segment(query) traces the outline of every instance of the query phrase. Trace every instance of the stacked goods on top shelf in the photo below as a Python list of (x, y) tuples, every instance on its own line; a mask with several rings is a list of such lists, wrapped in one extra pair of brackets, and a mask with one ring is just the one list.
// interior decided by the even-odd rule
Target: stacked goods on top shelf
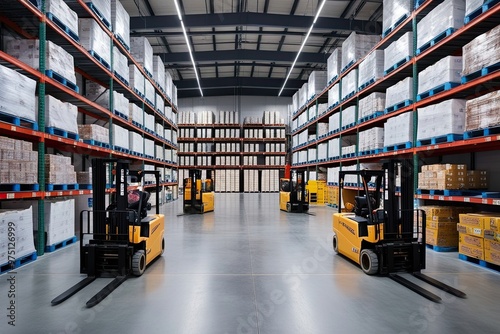
[(147, 131), (151, 133), (155, 132), (155, 119), (154, 115), (146, 113), (144, 115), (144, 127)]
[(398, 40), (392, 42), (384, 51), (384, 68), (385, 74), (387, 74), (399, 66), (410, 60), (412, 56), (413, 52), (413, 32), (410, 31), (401, 36)]
[(359, 132), (358, 149), (359, 153), (375, 150), (382, 149), (384, 145), (384, 129), (380, 127), (376, 127), (366, 130)]
[(46, 176), (46, 184), (63, 185), (76, 184), (76, 172), (74, 171), (74, 167), (71, 163), (71, 157), (67, 157), (60, 155), (45, 154), (45, 164), (47, 169)]
[[(2, 267), (6, 264), (12, 261), (14, 256), (15, 260), (24, 258), (27, 256), (32, 255), (32, 260), (36, 259), (33, 235), (33, 226), (37, 224), (33, 220), (33, 210), (31, 206), (29, 208), (16, 210), (0, 210), (0, 264)], [(15, 245), (15, 254), (12, 253), (12, 244)], [(13, 240), (9, 237), (13, 235), (14, 236)], [(11, 232), (15, 230), (15, 234)]]
[(484, 232), (490, 223), (492, 221), (497, 222), (499, 217), (497, 213), (463, 213), (465, 214), (460, 214), (459, 223), (457, 227), (459, 234), (459, 252), (464, 255), (485, 261), (485, 245)]
[(413, 101), (413, 77), (408, 77), (403, 80), (388, 88), (387, 87), (386, 93), (385, 112), (389, 113), (401, 108), (402, 107), (410, 105)]
[(299, 90), (299, 108), (300, 108), (304, 107), (307, 103), (309, 97), (308, 90), (309, 87), (307, 82), (303, 84), (303, 85)]
[(161, 90), (165, 91), (165, 79), (166, 81), (165, 72), (165, 68), (164, 64), (162, 60), (159, 56), (154, 56), (153, 59), (153, 78), (158, 86), (159, 86)]
[(129, 147), (132, 154), (142, 156), (144, 155), (144, 140), (142, 134), (133, 131), (129, 131)]
[(313, 97), (317, 94), (323, 91), (323, 90), (326, 86), (327, 82), (327, 72), (325, 71), (313, 71), (310, 75), (308, 81), (308, 99)]
[[(0, 185), (11, 184), (9, 185), (28, 184), (33, 185), (38, 183), (38, 152), (33, 150), (33, 144), (30, 142), (3, 137), (0, 137)], [(30, 188), (34, 191), (37, 187)], [(13, 185), (12, 190), (17, 189)]]
[(357, 68), (352, 70), (346, 75), (342, 78), (341, 83), (342, 100), (344, 100), (352, 96), (357, 92), (358, 84), (358, 70)]
[(140, 96), (144, 97), (145, 95), (145, 79), (144, 77), (138, 68), (133, 64), (129, 66), (129, 73), (130, 87), (134, 89)]
[(216, 115), (216, 119), (215, 123), (218, 124), (239, 124), (239, 113), (234, 111), (219, 111), (218, 115)]
[(364, 35), (352, 32), (349, 36), (342, 44), (342, 62), (341, 67), (343, 72), (350, 66), (360, 59), (367, 55), (370, 50), (380, 41), (380, 36), (376, 35)]
[(114, 73), (121, 77), (121, 80), (128, 84), (130, 83), (130, 82), (129, 75), (130, 77), (129, 71), (128, 60), (126, 56), (122, 54), (118, 48), (119, 47), (113, 46), (113, 67)]
[[(94, 82), (90, 81), (86, 81), (86, 95), (88, 99), (100, 105), (109, 110), (110, 110), (110, 90)], [(122, 94), (115, 91), (112, 93), (113, 103), (113, 112), (125, 118), (128, 118), (129, 112), (129, 100)]]
[(327, 82), (330, 82), (336, 78), (337, 78), (340, 73), (341, 69), (342, 55), (342, 48), (338, 47), (338, 48), (334, 49), (327, 61)]
[(165, 72), (165, 86), (164, 84), (166, 94), (169, 99), (172, 100), (173, 100), (173, 82), (172, 77), (169, 71), (167, 69)]
[(36, 81), (29, 78), (9, 68), (0, 65), (0, 77), (2, 84), (2, 89), (0, 89), (0, 113), (14, 116), (28, 121), (37, 122), (36, 112), (36, 98), (35, 94), (36, 88)]
[(111, 43), (110, 38), (106, 32), (102, 29), (98, 22), (91, 18), (87, 19), (79, 19), (79, 33), (80, 41), (83, 47), (87, 50), (106, 67), (111, 70)]
[(131, 54), (139, 64), (141, 64), (149, 76), (153, 76), (153, 50), (147, 38), (145, 37), (131, 37), (130, 40)]
[(150, 104), (150, 105), (154, 107), (155, 105), (155, 89), (153, 85), (149, 80), (145, 80), (145, 94), (146, 102)]
[(384, 50), (374, 50), (359, 64), (359, 71), (358, 86), (360, 90), (364, 88), (367, 85), (378, 80), (379, 78), (383, 77), (384, 65)]
[[(48, 245), (54, 245), (74, 237), (75, 235), (75, 199), (68, 199), (66, 200), (53, 200), (45, 201), (45, 221), (46, 243)], [(39, 230), (37, 224), (33, 224), (35, 231)]]
[(113, 149), (118, 150), (116, 149), (122, 150), (126, 152), (128, 152), (129, 148), (129, 131), (126, 129), (118, 125), (114, 124), (113, 124), (111, 129)]
[(463, 75), (467, 77), (467, 75), (475, 73), (483, 69), (483, 68), (487, 69), (490, 65), (494, 65), (500, 62), (500, 24), (491, 30), (477, 37), (463, 47)]
[(87, 124), (83, 125), (78, 125), (78, 133), (81, 140), (109, 144), (109, 131), (107, 128), (100, 126), (96, 124)]
[(489, 179), (487, 171), (479, 170), (467, 170), (467, 166), (462, 164), (435, 164), (433, 165), (426, 165), (422, 166), (422, 170), (418, 175), (418, 188), (425, 190), (454, 190), (477, 189), (488, 189), (488, 179)]
[(341, 117), (342, 121), (341, 122), (342, 129), (343, 129), (354, 126), (356, 122), (356, 108), (355, 106), (351, 106), (341, 111)]
[(211, 111), (202, 111), (196, 114), (196, 124), (213, 124), (215, 120), (215, 114)]
[[(396, 150), (402, 148), (409, 148), (412, 146), (413, 138), (413, 112), (407, 112), (388, 119), (384, 126), (384, 147), (389, 148), (389, 150)], [(398, 147), (401, 145), (403, 147)]]
[(380, 116), (383, 112), (385, 108), (385, 98), (386, 94), (384, 93), (375, 92), (362, 99), (359, 100), (358, 115), (358, 120), (364, 120), (373, 116), (373, 117)]
[(471, 131), (490, 128), (500, 125), (500, 114), (497, 107), (500, 105), (500, 91), (495, 91), (471, 100), (467, 100), (466, 107), (465, 125), (466, 131)]
[(45, 95), (45, 126), (51, 128), (56, 128), (70, 133), (77, 134), (78, 130), (77, 117), (78, 111), (76, 106), (72, 104), (67, 102), (63, 102), (49, 95)]
[(133, 124), (142, 128), (144, 125), (144, 121), (143, 110), (138, 106), (134, 103), (129, 103), (129, 120), (133, 122)]
[(54, 21), (58, 20), (72, 32), (76, 36), (78, 36), (78, 17), (76, 13), (72, 10), (69, 7), (63, 0), (45, 0), (45, 10), (49, 18)]
[(123, 43), (129, 50), (130, 46), (130, 17), (128, 13), (123, 6), (119, 0), (111, 0), (111, 19), (113, 30), (115, 34), (122, 44)]
[(405, 18), (409, 16), (411, 9), (412, 0), (383, 0), (383, 11), (382, 30), (385, 34), (392, 28), (393, 28), (403, 21)]
[(417, 141), (427, 140), (433, 138), (451, 135), (458, 135), (448, 139), (452, 140), (455, 138), (460, 138), (464, 132), (465, 128), (465, 110), (466, 100), (452, 99), (443, 102), (418, 109), (418, 118)]
[(276, 111), (264, 111), (263, 120), (263, 122), (262, 123), (266, 125), (276, 125), (274, 124), (284, 125), (285, 123), (285, 121), (283, 117), (282, 119), (280, 112)]
[(93, 0), (87, 3), (91, 3), (91, 8), (93, 8), (96, 12), (102, 21), (107, 25), (111, 25), (112, 17), (111, 0)]
[(336, 105), (340, 102), (340, 85), (341, 84), (337, 83), (328, 91), (328, 106), (331, 107), (332, 107)]
[(443, 90), (448, 90), (459, 85), (461, 81), (462, 63), (462, 57), (456, 56), (448, 56), (438, 61), (433, 65), (418, 73), (418, 90), (417, 101), (426, 97), (434, 93), (433, 90), (438, 89), (436, 92)]

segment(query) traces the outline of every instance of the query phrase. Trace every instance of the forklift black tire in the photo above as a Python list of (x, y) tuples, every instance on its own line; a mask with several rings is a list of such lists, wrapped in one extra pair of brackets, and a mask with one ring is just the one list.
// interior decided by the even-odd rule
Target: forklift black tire
[(377, 254), (371, 249), (363, 249), (360, 254), (360, 264), (361, 268), (365, 274), (372, 275), (378, 273), (379, 262)]
[(333, 248), (334, 252), (338, 254), (339, 253), (338, 246), (338, 239), (336, 235), (333, 235), (333, 241), (332, 239)]
[(136, 252), (135, 252), (132, 258), (132, 271), (135, 276), (141, 276), (144, 272), (146, 267), (146, 263), (145, 254), (144, 250), (140, 250)]
[(163, 237), (162, 239), (161, 247), (161, 252), (160, 256), (163, 255), (165, 247), (165, 241)]
[(286, 205), (286, 210), (287, 212), (291, 212), (292, 211), (291, 206), (290, 202), (289, 204), (288, 202)]

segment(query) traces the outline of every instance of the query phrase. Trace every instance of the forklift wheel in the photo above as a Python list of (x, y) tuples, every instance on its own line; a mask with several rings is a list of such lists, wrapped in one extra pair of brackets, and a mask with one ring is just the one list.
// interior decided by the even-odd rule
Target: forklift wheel
[(338, 248), (338, 239), (336, 235), (333, 235), (333, 248), (334, 252), (338, 254), (339, 253)]
[(360, 265), (365, 274), (372, 275), (377, 274), (378, 270), (379, 263), (377, 255), (372, 249), (365, 249), (361, 251), (360, 256)]
[(161, 252), (160, 256), (163, 255), (165, 247), (165, 241), (163, 237), (162, 239), (162, 243), (161, 245), (162, 249), (161, 247)]
[(133, 255), (132, 262), (132, 271), (135, 276), (140, 276), (144, 273), (146, 265), (145, 253), (144, 250), (139, 250)]
[(291, 209), (291, 205), (292, 204), (288, 203), (286, 205), (286, 210), (287, 212), (291, 212), (292, 210)]

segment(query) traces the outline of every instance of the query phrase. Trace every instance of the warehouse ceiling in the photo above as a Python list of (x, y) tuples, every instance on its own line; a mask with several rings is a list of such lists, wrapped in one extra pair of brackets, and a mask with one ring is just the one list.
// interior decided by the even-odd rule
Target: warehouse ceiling
[[(246, 95), (277, 96), (285, 81), (286, 76), (316, 13), (321, 0), (178, 0), (193, 51), (193, 55), (200, 78), (204, 96)], [(290, 76), (282, 96), (292, 96), (307, 80), (310, 72), (314, 70), (325, 70), (328, 56), (352, 31), (371, 34), (381, 34), (382, 0), (364, 0), (338, 1), (328, 0)], [(130, 28), (131, 36), (147, 36), (155, 53), (160, 56), (171, 73), (178, 90), (178, 98), (201, 96), (173, 0), (120, 0), (131, 16)]]

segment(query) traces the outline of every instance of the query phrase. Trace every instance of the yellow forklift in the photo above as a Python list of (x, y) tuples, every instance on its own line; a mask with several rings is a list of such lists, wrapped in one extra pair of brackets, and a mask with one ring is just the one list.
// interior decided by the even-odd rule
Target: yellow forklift
[[(115, 159), (92, 159), (92, 169), (93, 209), (80, 212), (80, 273), (88, 274), (86, 278), (51, 301), (52, 305), (60, 304), (100, 277), (114, 279), (87, 302), (86, 307), (93, 307), (103, 300), (130, 276), (141, 276), (149, 264), (163, 254), (165, 246), (164, 235), (164, 215), (159, 213), (160, 183), (158, 171), (142, 171), (136, 172), (130, 171), (128, 162)], [(128, 184), (129, 178), (141, 182), (145, 174), (154, 174), (156, 181), (156, 214), (148, 215), (151, 205), (149, 201), (150, 195), (147, 191), (135, 190), (128, 190)], [(106, 175), (111, 167), (113, 172), (115, 185), (113, 194), (115, 199), (106, 209)]]
[(288, 212), (293, 212), (304, 213), (308, 212), (309, 208), (309, 197), (308, 193), (306, 189), (305, 179), (305, 175), (304, 171), (292, 170), (291, 173), (290, 178), (280, 178), (280, 200), (279, 204), (280, 210)]
[[(365, 273), (369, 275), (377, 274), (387, 276), (415, 292), (434, 302), (441, 302), (440, 297), (400, 275), (405, 272), (431, 285), (461, 298), (466, 298), (465, 293), (421, 273), (426, 266), (426, 218), (424, 210), (414, 210), (414, 196), (413, 189), (414, 185), (413, 162), (407, 159), (389, 161), (384, 163), (384, 170), (340, 171), (339, 176), (339, 212), (333, 214), (333, 248), (335, 252), (343, 255), (358, 264)], [(351, 212), (342, 212), (342, 198), (344, 189), (344, 180), (346, 175), (354, 175), (358, 177), (363, 185), (363, 190), (354, 199), (354, 203), (345, 203), (346, 210)], [(397, 197), (397, 190), (395, 181), (398, 174), (401, 181), (400, 191), (402, 196)]]
[(198, 213), (202, 214), (207, 212), (214, 211), (214, 197), (215, 199), (213, 181), (211, 177), (211, 171), (207, 169), (207, 177), (204, 181), (201, 178), (202, 171), (198, 169), (189, 169), (189, 178), (183, 179), (183, 212), (186, 214)]

